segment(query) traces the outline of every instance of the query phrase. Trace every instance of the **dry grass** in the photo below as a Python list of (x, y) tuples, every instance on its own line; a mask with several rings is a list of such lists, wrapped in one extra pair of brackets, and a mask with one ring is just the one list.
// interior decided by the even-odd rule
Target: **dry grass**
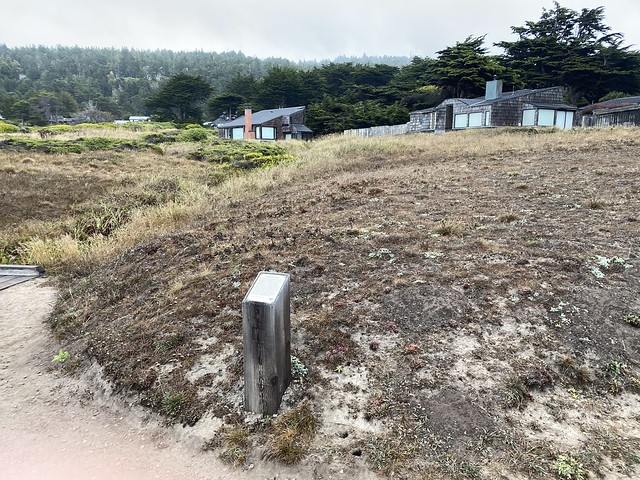
[(218, 456), (225, 462), (237, 466), (244, 465), (246, 461), (248, 451), (250, 446), (249, 435), (245, 428), (239, 426), (231, 428), (224, 428), (220, 434), (222, 446), (222, 451)]
[(279, 416), (273, 423), (271, 427), (271, 431), (265, 449), (265, 457), (286, 464), (293, 464), (298, 462), (308, 454), (310, 445), (316, 434), (318, 426), (318, 421), (310, 404), (306, 402), (301, 405)]
[[(436, 174), (444, 161), (480, 156), (498, 161), (506, 156), (525, 156), (532, 152), (559, 151), (577, 155), (581, 150), (599, 150), (605, 145), (630, 146), (638, 143), (636, 129), (618, 130), (574, 131), (532, 135), (517, 133), (467, 131), (444, 135), (418, 135), (394, 138), (365, 139), (337, 136), (328, 137), (319, 143), (292, 142), (292, 152), (300, 159), (295, 164), (261, 170), (249, 175), (234, 176), (215, 189), (207, 185), (207, 165), (183, 159), (190, 147), (186, 144), (170, 145), (166, 156), (159, 157), (156, 153), (102, 153), (58, 155), (32, 154), (25, 156), (0, 153), (0, 183), (13, 190), (18, 188), (31, 194), (15, 209), (21, 213), (33, 211), (37, 214), (28, 217), (30, 225), (19, 223), (25, 220), (7, 210), (3, 217), (5, 233), (10, 239), (29, 238), (22, 246), (26, 261), (40, 263), (54, 270), (59, 270), (67, 252), (72, 263), (84, 257), (90, 262), (99, 262), (148, 238), (175, 230), (199, 217), (223, 210), (227, 205), (241, 202), (297, 182), (312, 182), (324, 177), (345, 175), (366, 163), (388, 176), (388, 159), (393, 159), (393, 165), (404, 164), (418, 157), (432, 165)], [(136, 212), (129, 224), (106, 242), (101, 239), (89, 245), (73, 245), (67, 232), (43, 227), (34, 223), (63, 219), (70, 209), (85, 206), (96, 200), (96, 196), (114, 189), (131, 192), (152, 178), (184, 178), (181, 198), (173, 202)], [(80, 133), (87, 136), (96, 135), (135, 139), (141, 134), (131, 129), (88, 128), (59, 133), (73, 139)], [(442, 218), (435, 228), (435, 232), (445, 236), (461, 236), (465, 230), (465, 222), (459, 218)], [(603, 209), (607, 204), (599, 198), (592, 197), (587, 204), (593, 209)], [(500, 217), (500, 221), (507, 223), (517, 220), (517, 215), (510, 213)], [(465, 164), (459, 172), (466, 176), (471, 172)], [(47, 230), (46, 239), (37, 230)]]
[[(560, 455), (576, 457), (590, 476), (605, 476), (613, 466), (631, 477), (638, 472), (631, 441), (640, 434), (630, 405), (637, 401), (639, 332), (628, 319), (638, 315), (640, 190), (640, 129), (602, 130), (568, 132), (474, 131), (380, 139), (330, 137), (310, 143), (291, 143), (296, 162), (213, 182), (209, 164), (184, 160), (182, 148), (167, 149), (164, 156), (138, 153), (17, 158), (0, 153), (0, 180), (20, 178), (32, 210), (15, 208), (15, 217), (32, 221), (0, 224), (2, 235), (24, 235), (19, 243), (23, 258), (44, 259), (51, 268), (73, 273), (52, 322), (76, 358), (87, 354), (98, 360), (119, 390), (138, 392), (147, 404), (162, 408), (165, 391), (182, 393), (192, 422), (205, 412), (221, 419), (230, 433), (238, 424), (245, 427), (217, 445), (229, 462), (240, 464), (260, 451), (286, 464), (306, 457), (310, 468), (344, 469), (348, 476), (368, 467), (394, 478), (552, 478)], [(239, 308), (244, 292), (258, 271), (271, 268), (292, 273), (292, 342), (310, 373), (291, 387), (283, 408), (288, 412), (269, 425), (246, 422), (241, 412), (242, 338)], [(99, 204), (123, 208), (125, 199), (154, 197), (165, 180), (175, 187), (171, 196), (131, 211), (115, 233), (77, 243), (67, 231)], [(54, 179), (48, 207), (36, 202), (45, 178)], [(592, 431), (612, 431), (610, 448), (589, 440)], [(194, 377), (202, 362), (215, 362), (217, 373)], [(618, 262), (594, 272), (603, 259), (623, 258), (629, 268)], [(169, 409), (178, 397), (165, 399)]]
[[(64, 270), (66, 265), (101, 262), (119, 251), (159, 232), (173, 229), (183, 221), (198, 214), (198, 205), (205, 205), (209, 188), (206, 183), (207, 166), (201, 163), (149, 153), (94, 152), (90, 154), (53, 154), (30, 153), (28, 157), (16, 153), (0, 152), (0, 194), (7, 199), (0, 222), (0, 243), (19, 245), (19, 250), (8, 260), (39, 263), (52, 272)], [(102, 235), (95, 236), (89, 240), (75, 235), (78, 222), (91, 222), (97, 210), (121, 212), (124, 203), (128, 211), (125, 225), (119, 225), (117, 235), (107, 238)], [(154, 189), (165, 183), (177, 183), (178, 194), (174, 199), (149, 206), (149, 197), (158, 194)], [(138, 199), (139, 206), (132, 209), (131, 199)]]

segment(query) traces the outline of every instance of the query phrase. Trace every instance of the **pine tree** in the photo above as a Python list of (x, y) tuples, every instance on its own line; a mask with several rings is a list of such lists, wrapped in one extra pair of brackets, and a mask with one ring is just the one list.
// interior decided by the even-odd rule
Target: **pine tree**
[(604, 7), (589, 9), (584, 8), (579, 12), (560, 6), (558, 2), (554, 2), (554, 9), (544, 10), (539, 22), (529, 21), (524, 26), (512, 27), (512, 31), (518, 36), (518, 40), (511, 42), (502, 41), (496, 44), (506, 50), (502, 59), (503, 65), (516, 71), (524, 80), (527, 87), (538, 88), (559, 85), (567, 87), (570, 101), (577, 104), (580, 100), (595, 101), (610, 91), (615, 90), (631, 93), (637, 92), (639, 87), (638, 69), (640, 65), (640, 55), (636, 52), (630, 52), (628, 47), (622, 47), (623, 37), (621, 33), (613, 33), (604, 22)]

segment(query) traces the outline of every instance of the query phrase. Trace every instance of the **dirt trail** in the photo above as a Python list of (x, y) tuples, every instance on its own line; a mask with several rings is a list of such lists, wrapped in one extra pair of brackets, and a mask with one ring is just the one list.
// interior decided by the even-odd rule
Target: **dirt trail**
[(263, 464), (260, 470), (245, 471), (233, 469), (221, 463), (214, 454), (202, 452), (182, 434), (182, 440), (173, 432), (163, 429), (152, 419), (130, 409), (92, 399), (92, 388), (86, 380), (71, 379), (53, 370), (51, 360), (60, 347), (52, 340), (44, 322), (56, 301), (56, 290), (40, 279), (0, 291), (0, 470), (0, 478), (4, 480), (66, 479), (101, 480), (202, 479), (250, 479), (283, 478), (282, 474)]

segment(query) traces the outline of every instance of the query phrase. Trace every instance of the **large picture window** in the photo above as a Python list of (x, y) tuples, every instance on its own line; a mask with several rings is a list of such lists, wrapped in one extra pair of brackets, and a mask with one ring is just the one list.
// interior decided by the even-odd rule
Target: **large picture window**
[(232, 138), (235, 140), (240, 140), (244, 138), (244, 128), (242, 127), (238, 128), (234, 128), (232, 131)]
[(562, 129), (569, 129), (573, 127), (574, 112), (570, 111), (556, 111), (556, 118), (555, 127)]
[(468, 115), (466, 114), (456, 114), (454, 118), (454, 128), (466, 128), (468, 125)]
[(523, 111), (522, 126), (534, 126), (535, 124), (535, 110), (533, 109), (528, 109)]
[(538, 126), (554, 126), (555, 120), (555, 110), (540, 109), (538, 112)]
[(483, 115), (481, 111), (477, 113), (473, 113), (469, 114), (469, 127), (472, 128), (482, 127), (482, 119)]
[(276, 129), (273, 127), (262, 127), (262, 136), (261, 138), (265, 140), (275, 140), (276, 136)]

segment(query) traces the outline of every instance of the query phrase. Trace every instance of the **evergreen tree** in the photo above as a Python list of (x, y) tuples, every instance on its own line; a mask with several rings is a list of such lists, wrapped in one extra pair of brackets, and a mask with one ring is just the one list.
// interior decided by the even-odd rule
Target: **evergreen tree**
[(265, 109), (296, 106), (304, 102), (303, 93), (303, 86), (299, 70), (293, 67), (283, 67), (277, 66), (270, 69), (267, 73), (258, 83), (255, 98), (256, 106)]
[(235, 94), (223, 94), (212, 97), (207, 100), (207, 110), (210, 118), (213, 120), (222, 115), (224, 115), (230, 118), (243, 108), (244, 104), (248, 103), (243, 96)]
[(437, 52), (438, 57), (432, 67), (435, 83), (444, 88), (449, 96), (458, 98), (481, 96), (485, 90), (486, 81), (491, 79), (495, 76), (502, 76), (505, 69), (500, 66), (495, 58), (487, 55), (487, 50), (483, 45), (486, 36), (473, 37), (469, 36), (462, 42), (457, 42), (456, 45)]
[(554, 8), (549, 10), (543, 9), (543, 13), (539, 21), (528, 21), (524, 26), (512, 27), (512, 31), (518, 36), (518, 40), (511, 42), (502, 41), (496, 44), (506, 50), (502, 60), (504, 65), (517, 71), (524, 80), (527, 87), (538, 88), (558, 85), (567, 86), (571, 103), (576, 103), (583, 98), (587, 101), (594, 101), (613, 90), (631, 93), (637, 92), (639, 88), (638, 70), (640, 66), (640, 59), (637, 52), (630, 52), (628, 47), (622, 47), (623, 36), (619, 33), (612, 33), (610, 28), (604, 22), (604, 7), (589, 9), (584, 8), (579, 12), (560, 6), (558, 2), (554, 2)]
[(202, 115), (202, 105), (211, 92), (211, 86), (200, 77), (194, 76), (185, 73), (181, 73), (172, 77), (153, 95), (147, 100), (147, 106), (154, 112), (165, 118), (171, 118), (181, 123), (196, 122), (200, 123)]

